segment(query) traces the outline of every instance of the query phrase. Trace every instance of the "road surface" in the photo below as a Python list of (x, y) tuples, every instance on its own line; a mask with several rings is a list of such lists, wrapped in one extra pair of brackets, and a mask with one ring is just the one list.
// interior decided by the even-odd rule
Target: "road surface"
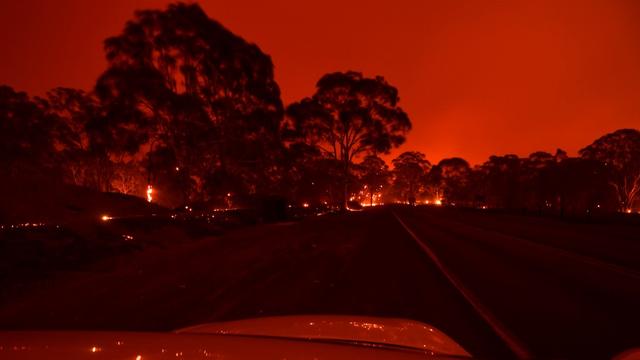
[(640, 344), (640, 227), (573, 223), (558, 220), (441, 208), (388, 207), (340, 215), (325, 215), (297, 222), (251, 227), (222, 236), (147, 248), (142, 251), (101, 261), (85, 271), (56, 273), (41, 283), (32, 285), (0, 305), (0, 329), (80, 329), (169, 330), (204, 322), (272, 315), (297, 314), (346, 314), (401, 317), (426, 322), (442, 330), (476, 356), (495, 358), (522, 356), (583, 358), (608, 357)]

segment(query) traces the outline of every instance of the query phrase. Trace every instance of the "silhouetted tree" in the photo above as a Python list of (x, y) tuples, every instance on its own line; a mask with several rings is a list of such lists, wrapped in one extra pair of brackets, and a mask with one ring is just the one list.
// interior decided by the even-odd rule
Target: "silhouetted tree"
[(287, 157), (289, 161), (288, 166), (289, 170), (285, 185), (289, 189), (288, 193), (291, 199), (299, 205), (302, 203), (329, 205), (334, 206), (340, 206), (342, 199), (343, 173), (341, 163), (335, 159), (323, 156), (318, 149), (303, 143), (294, 143), (289, 146), (287, 153)]
[[(111, 137), (120, 139), (118, 148), (111, 150), (124, 152), (141, 160), (155, 147), (169, 151), (181, 173), (193, 180), (195, 191), (201, 195), (204, 188), (212, 191), (211, 196), (221, 202), (229, 190), (226, 181), (221, 182), (220, 178), (232, 178), (236, 191), (253, 193), (269, 187), (275, 180), (277, 164), (274, 160), (281, 152), (279, 130), (283, 112), (279, 89), (273, 78), (273, 65), (270, 58), (255, 45), (248, 43), (208, 17), (197, 4), (170, 4), (165, 11), (151, 10), (138, 11), (121, 34), (104, 41), (109, 67), (97, 82), (96, 91), (105, 106)], [(157, 179), (162, 174), (170, 173), (170, 169), (149, 169)]]
[(633, 129), (621, 129), (603, 136), (596, 140), (590, 145), (579, 151), (582, 158), (600, 161), (604, 165), (609, 179), (609, 183), (615, 190), (618, 200), (620, 211), (630, 211), (640, 194), (640, 131)]
[(352, 162), (358, 157), (365, 154), (388, 153), (391, 148), (396, 147), (404, 142), (406, 133), (412, 126), (407, 115), (398, 105), (399, 98), (397, 89), (386, 82), (382, 77), (368, 78), (357, 72), (338, 72), (325, 75), (317, 82), (315, 94), (289, 106), (287, 112), (289, 119), (286, 130), (290, 140), (294, 142), (303, 142), (318, 149), (323, 155), (341, 161), (343, 168), (344, 193), (342, 206), (346, 207), (348, 196), (347, 180)]
[(557, 173), (557, 162), (555, 156), (547, 152), (539, 151), (530, 154), (528, 158), (522, 159), (521, 176), (523, 194), (521, 196), (524, 206), (530, 209), (535, 209), (541, 212), (546, 209), (550, 209), (554, 204), (557, 194), (555, 174)]
[(19, 178), (47, 176), (52, 176), (57, 169), (56, 157), (57, 153), (53, 136), (60, 124), (55, 117), (49, 116), (44, 110), (43, 102), (38, 99), (33, 99), (23, 92), (17, 92), (7, 86), (0, 86), (0, 176), (11, 178)]
[(393, 184), (394, 190), (400, 198), (412, 204), (415, 203), (417, 194), (421, 192), (425, 182), (425, 176), (429, 170), (430, 164), (423, 153), (413, 151), (409, 151), (401, 154), (392, 160), (394, 177)]
[(108, 191), (112, 189), (111, 183), (113, 174), (114, 165), (108, 153), (108, 146), (114, 141), (105, 136), (100, 104), (94, 95), (81, 90), (66, 88), (55, 88), (47, 93), (45, 105), (47, 113), (58, 119), (59, 125), (53, 136), (60, 158), (60, 164), (66, 182), (76, 185), (89, 187), (101, 191)]
[(144, 172), (139, 165), (139, 163), (131, 161), (133, 162), (124, 162), (112, 164), (112, 173), (110, 181), (111, 188), (115, 191), (120, 193), (141, 196), (146, 190), (146, 180), (144, 176)]
[(434, 196), (437, 198), (443, 197), (447, 202), (456, 204), (464, 204), (470, 200), (470, 191), (469, 186), (471, 169), (467, 161), (461, 158), (456, 157), (441, 160), (437, 165), (432, 167), (429, 173), (428, 182), (435, 190)]
[(376, 194), (380, 195), (383, 190), (388, 184), (391, 177), (391, 174), (385, 161), (376, 155), (370, 155), (365, 157), (363, 161), (356, 166), (360, 175), (359, 180), (363, 187), (364, 191), (368, 196), (370, 206), (373, 205), (374, 197)]
[(596, 160), (580, 158), (568, 158), (561, 161), (558, 168), (559, 206), (559, 211), (560, 215), (577, 215), (582, 216), (590, 214), (596, 210), (603, 211), (616, 211), (615, 196), (611, 188), (608, 184), (608, 177), (604, 165)]
[(483, 184), (482, 197), (486, 200), (488, 205), (492, 207), (512, 209), (519, 207), (521, 204), (520, 198), (521, 174), (521, 160), (518, 156), (511, 154), (501, 156), (491, 156), (478, 170)]

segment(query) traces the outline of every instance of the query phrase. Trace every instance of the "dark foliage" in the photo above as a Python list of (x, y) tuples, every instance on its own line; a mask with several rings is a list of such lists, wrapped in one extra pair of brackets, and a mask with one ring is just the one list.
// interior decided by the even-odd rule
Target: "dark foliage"
[(635, 212), (640, 206), (640, 130), (622, 129), (600, 137), (573, 158), (560, 149), (556, 153), (536, 152), (523, 159), (515, 155), (492, 156), (480, 166), (471, 167), (463, 158), (448, 158), (432, 166), (424, 154), (408, 150), (392, 160), (392, 171), (380, 156), (403, 144), (412, 123), (399, 104), (398, 90), (382, 77), (368, 77), (354, 71), (327, 73), (317, 82), (314, 94), (288, 106), (285, 113), (270, 57), (211, 18), (196, 4), (176, 3), (163, 10), (139, 10), (118, 35), (105, 40), (105, 53), (108, 65), (91, 92), (57, 87), (41, 99), (0, 85), (0, 179), (3, 184), (19, 184), (21, 179), (62, 182), (105, 192), (116, 192), (143, 197), (149, 183), (154, 187), (154, 202), (173, 207), (196, 203), (202, 206), (251, 207), (269, 209), (272, 218), (280, 218), (290, 204), (309, 207), (346, 207), (349, 201), (369, 204), (394, 201), (409, 202), (430, 201), (452, 205), (573, 214), (591, 214), (599, 212)]

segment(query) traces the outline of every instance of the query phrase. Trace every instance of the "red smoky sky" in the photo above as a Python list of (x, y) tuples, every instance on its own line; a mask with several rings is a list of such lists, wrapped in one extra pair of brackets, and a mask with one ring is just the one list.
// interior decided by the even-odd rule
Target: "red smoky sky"
[[(312, 93), (317, 79), (325, 72), (359, 70), (368, 75), (382, 75), (400, 90), (401, 104), (409, 114), (414, 126), (401, 150), (423, 151), (432, 162), (451, 156), (460, 156), (478, 164), (492, 154), (513, 153), (524, 156), (536, 150), (553, 151), (559, 146), (572, 154), (604, 133), (623, 127), (640, 128), (640, 1), (604, 0), (466, 1), (348, 0), (297, 1), (291, 0), (204, 0), (199, 2), (210, 16), (272, 56), (285, 104)], [(0, 4), (0, 82), (39, 96), (56, 86), (90, 89), (99, 73), (106, 67), (101, 44), (105, 38), (119, 33), (136, 8), (165, 8), (167, 1), (139, 0), (88, 1), (84, 0), (2, 0)]]

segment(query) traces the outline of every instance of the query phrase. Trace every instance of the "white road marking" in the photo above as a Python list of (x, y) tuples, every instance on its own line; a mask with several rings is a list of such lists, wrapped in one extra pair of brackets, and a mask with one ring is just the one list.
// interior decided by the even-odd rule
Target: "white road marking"
[(440, 271), (474, 309), (478, 314), (505, 343), (516, 356), (520, 359), (531, 359), (533, 356), (521, 341), (516, 338), (485, 306), (480, 303), (476, 296), (465, 287), (462, 283), (442, 262), (431, 248), (414, 233), (396, 213), (392, 211), (393, 215), (419, 246), (429, 257)]

